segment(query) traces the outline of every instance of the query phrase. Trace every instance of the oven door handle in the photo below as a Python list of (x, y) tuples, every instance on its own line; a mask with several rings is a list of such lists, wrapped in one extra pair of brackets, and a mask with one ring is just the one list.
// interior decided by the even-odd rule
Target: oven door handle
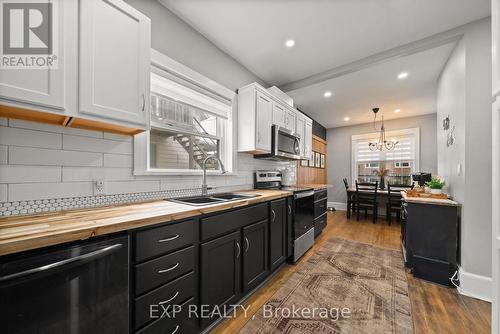
[(0, 282), (2, 282), (14, 279), (19, 279), (26, 276), (32, 275), (37, 273), (51, 271), (64, 266), (71, 264), (71, 263), (86, 262), (97, 259), (112, 253), (119, 249), (124, 245), (119, 243), (117, 244), (111, 245), (91, 252), (62, 260), (38, 267), (0, 277)]
[(314, 190), (310, 190), (310, 191), (299, 192), (299, 193), (294, 194), (294, 199), (300, 199), (305, 197), (314, 196)]

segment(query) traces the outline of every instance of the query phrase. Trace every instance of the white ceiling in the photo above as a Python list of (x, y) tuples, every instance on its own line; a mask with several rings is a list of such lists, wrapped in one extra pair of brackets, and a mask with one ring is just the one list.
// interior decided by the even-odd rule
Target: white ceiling
[[(269, 84), (280, 86), (345, 64), (464, 24), (490, 15), (491, 0), (296, 0), (161, 0), (159, 1), (211, 41)], [(284, 46), (285, 41), (292, 37), (296, 42), (295, 47), (289, 49)]]
[[(293, 98), (295, 103), (310, 116), (327, 128), (366, 123), (373, 119), (372, 107), (380, 107), (385, 120), (390, 119), (422, 115), (436, 112), (436, 101), (437, 79), (453, 48), (456, 43), (450, 43), (439, 47), (387, 62), (299, 89), (287, 92)], [(406, 80), (398, 80), (397, 75), (405, 71), (410, 74)], [(324, 91), (332, 91), (332, 96), (328, 99), (323, 97)], [(395, 113), (394, 109), (401, 109), (400, 113)], [(344, 121), (344, 117), (351, 118), (348, 122)]]
[[(401, 53), (410, 54), (395, 48), (432, 36), (490, 15), (491, 0), (245, 0), (158, 0), (204, 36), (270, 85), (293, 87), (303, 87), (287, 92), (306, 113), (327, 128), (371, 122), (373, 118), (371, 108), (378, 105), (387, 119), (407, 117), (436, 112), (436, 93), (437, 79), (453, 47), (452, 43), (404, 57), (398, 57)], [(372, 61), (376, 54), (395, 52), (398, 54), (382, 62)], [(395, 77), (402, 71), (409, 71), (410, 77), (402, 82)], [(347, 67), (353, 70), (362, 69), (355, 72), (345, 71), (338, 75), (327, 74)], [(293, 48), (285, 48), (285, 41), (289, 39), (294, 39), (296, 43)], [(369, 66), (356, 67), (351, 64), (368, 60)], [(330, 99), (325, 99), (322, 94), (328, 90), (334, 93)], [(312, 76), (318, 80), (301, 80)], [(350, 117), (350, 122), (343, 121), (344, 117)], [(401, 113), (394, 113), (394, 109), (401, 109)]]

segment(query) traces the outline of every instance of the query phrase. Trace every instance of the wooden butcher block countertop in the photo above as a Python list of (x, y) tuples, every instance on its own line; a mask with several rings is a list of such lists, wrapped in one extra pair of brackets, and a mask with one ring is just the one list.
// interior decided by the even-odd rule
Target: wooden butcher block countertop
[(302, 187), (306, 187), (313, 188), (315, 190), (321, 190), (329, 188), (334, 186), (327, 184), (298, 184), (296, 185)]
[(0, 218), (0, 256), (67, 242), (86, 239), (93, 237), (181, 219), (272, 200), (289, 196), (291, 192), (275, 190), (244, 190), (236, 193), (257, 194), (261, 196), (203, 206), (193, 206), (162, 200), (127, 205), (77, 210), (46, 214), (4, 218)]

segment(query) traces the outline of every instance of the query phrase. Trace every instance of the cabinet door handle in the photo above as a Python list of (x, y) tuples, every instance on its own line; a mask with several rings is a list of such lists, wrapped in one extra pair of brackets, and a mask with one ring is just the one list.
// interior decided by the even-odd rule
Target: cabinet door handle
[(291, 205), (288, 205), (288, 213), (291, 214), (292, 212)]
[(170, 334), (174, 334), (177, 333), (178, 329), (179, 329), (179, 325), (176, 325), (176, 327), (172, 333)]
[(176, 239), (180, 236), (179, 235), (175, 235), (175, 236), (163, 239), (158, 240), (159, 244), (160, 243), (171, 241)]
[(247, 237), (245, 237), (246, 246), (245, 253), (248, 251), (250, 244), (249, 246), (249, 241)]
[(142, 103), (143, 101), (142, 106), (142, 111), (146, 110), (145, 109), (145, 95), (143, 92), (142, 97)]
[(179, 266), (179, 262), (178, 261), (175, 265), (169, 268), (157, 271), (159, 272), (157, 273), (163, 273), (168, 272), (172, 270), (173, 270)]
[(257, 140), (260, 144), (261, 139), (261, 135), (259, 131), (257, 134)]
[(271, 211), (272, 217), (271, 221), (274, 222), (276, 218), (276, 214), (274, 210), (272, 209)]
[(172, 297), (167, 300), (163, 301), (158, 303), (158, 305), (161, 305), (169, 302), (176, 298), (179, 294), (179, 291), (177, 291)]
[(236, 243), (238, 249), (237, 256), (236, 254), (236, 259), (238, 259), (240, 254), (241, 250), (239, 242)]

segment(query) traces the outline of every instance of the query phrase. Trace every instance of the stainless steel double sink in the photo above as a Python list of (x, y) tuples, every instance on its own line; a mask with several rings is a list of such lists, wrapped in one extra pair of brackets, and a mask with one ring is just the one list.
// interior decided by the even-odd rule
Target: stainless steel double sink
[(187, 197), (172, 199), (167, 199), (174, 202), (196, 206), (200, 206), (220, 203), (234, 201), (244, 199), (254, 198), (262, 195), (257, 194), (252, 194), (230, 193), (223, 193), (219, 194), (203, 196), (197, 196)]

